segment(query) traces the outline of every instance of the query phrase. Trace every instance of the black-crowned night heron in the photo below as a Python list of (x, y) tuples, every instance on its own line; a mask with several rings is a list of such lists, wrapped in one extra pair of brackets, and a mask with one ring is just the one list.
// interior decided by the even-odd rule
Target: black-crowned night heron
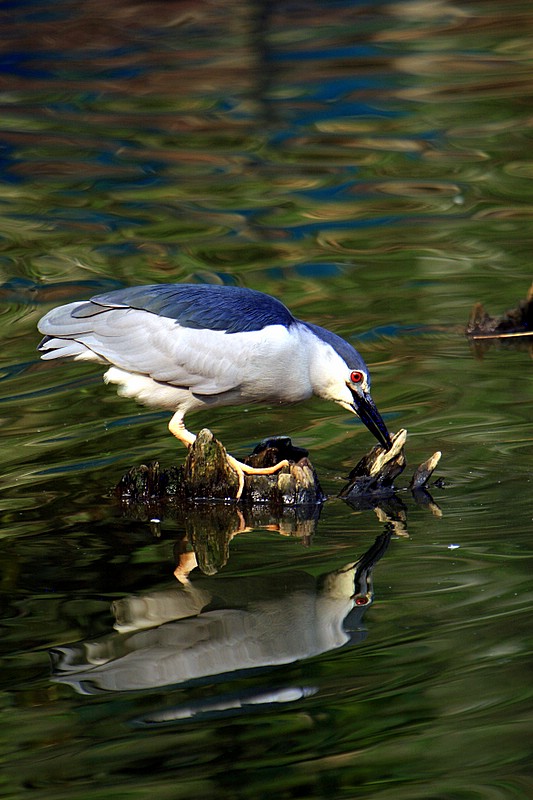
[[(370, 377), (365, 363), (359, 353), (341, 337), (319, 326), (296, 319), (280, 301), (261, 292), (239, 287), (216, 285), (162, 284), (129, 288), (98, 295), (87, 301), (75, 302), (53, 309), (40, 320), (37, 328), (45, 335), (39, 346), (43, 359), (66, 358), (103, 364), (110, 367), (104, 375), (105, 382), (119, 385), (119, 395), (134, 398), (145, 405), (174, 411), (169, 427), (171, 433), (189, 447), (196, 439), (184, 426), (184, 416), (188, 412), (212, 407), (256, 403), (287, 403), (305, 400), (314, 395), (335, 402), (357, 415), (385, 448), (390, 448), (390, 436), (370, 394)], [(283, 462), (269, 469), (255, 470), (228, 455), (229, 462), (239, 475), (241, 492), (245, 473), (273, 473), (287, 462)]]

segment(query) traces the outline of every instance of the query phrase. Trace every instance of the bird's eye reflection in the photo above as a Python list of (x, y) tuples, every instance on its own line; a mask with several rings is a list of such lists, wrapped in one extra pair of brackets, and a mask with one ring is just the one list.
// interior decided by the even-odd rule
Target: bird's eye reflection
[(366, 605), (370, 602), (370, 598), (366, 596), (358, 596), (360, 597), (356, 597), (354, 601), (356, 606), (361, 606)]

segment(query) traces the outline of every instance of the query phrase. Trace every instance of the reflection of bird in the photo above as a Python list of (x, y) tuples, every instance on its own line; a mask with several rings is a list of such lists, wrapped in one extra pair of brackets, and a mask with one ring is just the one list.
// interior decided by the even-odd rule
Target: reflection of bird
[[(365, 638), (362, 620), (364, 612), (373, 602), (373, 568), (387, 550), (392, 533), (388, 532), (380, 535), (362, 557), (318, 578), (303, 572), (289, 571), (221, 580), (213, 584), (210, 579), (200, 578), (184, 586), (116, 600), (112, 607), (117, 632), (96, 640), (63, 645), (50, 651), (55, 681), (73, 685), (81, 694), (151, 689), (224, 675), (228, 681), (228, 674), (290, 663), (329, 652), (350, 642), (354, 644)], [(168, 722), (173, 717), (162, 711)]]
[[(297, 320), (283, 304), (271, 296), (241, 287), (217, 285), (163, 284), (123, 289), (99, 295), (86, 302), (76, 302), (54, 308), (40, 320), (38, 327), (45, 336), (39, 346), (43, 360), (64, 357), (104, 364), (110, 367), (103, 378), (106, 382), (118, 384), (120, 395), (134, 398), (144, 404), (174, 411), (168, 429), (189, 447), (196, 437), (185, 428), (184, 415), (190, 411), (219, 406), (255, 403), (302, 401), (314, 395), (336, 402), (359, 417), (385, 448), (391, 447), (389, 433), (370, 395), (370, 378), (367, 367), (358, 352), (342, 338), (318, 326)], [(243, 474), (255, 471), (228, 455), (232, 467), (238, 472), (242, 491)], [(275, 471), (287, 462), (283, 462), (261, 473)]]

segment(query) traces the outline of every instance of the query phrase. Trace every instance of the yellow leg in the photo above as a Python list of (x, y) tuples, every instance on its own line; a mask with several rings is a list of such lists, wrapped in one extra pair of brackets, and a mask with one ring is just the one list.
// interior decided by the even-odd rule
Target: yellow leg
[(239, 485), (236, 497), (236, 499), (240, 499), (244, 486), (244, 474), (255, 475), (267, 475), (274, 474), (282, 468), (289, 465), (288, 460), (282, 460), (275, 465), (270, 467), (260, 468), (255, 468), (241, 462), (227, 453), (227, 459), (229, 464), (236, 472), (239, 478)]
[(180, 412), (176, 412), (171, 419), (168, 427), (170, 432), (180, 441), (188, 447), (189, 447), (196, 441), (196, 436), (187, 430), (184, 425), (183, 414)]
[[(240, 499), (244, 486), (244, 474), (257, 475), (267, 475), (274, 474), (282, 468), (290, 464), (286, 459), (271, 467), (261, 468), (255, 468), (241, 462), (232, 456), (227, 454), (228, 463), (237, 474), (239, 479), (239, 484), (236, 499)], [(179, 440), (189, 448), (196, 440), (196, 436), (190, 432), (185, 427), (182, 412), (176, 412), (173, 416), (169, 424), (169, 431)]]

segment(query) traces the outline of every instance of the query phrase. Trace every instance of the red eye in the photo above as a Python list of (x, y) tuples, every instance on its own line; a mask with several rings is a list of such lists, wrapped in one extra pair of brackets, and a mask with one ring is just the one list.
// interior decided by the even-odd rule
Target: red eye
[(364, 379), (364, 374), (360, 371), (356, 370), (351, 372), (350, 377), (350, 381), (355, 384), (361, 383)]
[(355, 605), (364, 605), (368, 604), (369, 601), (368, 598), (364, 597), (357, 597), (355, 600)]

